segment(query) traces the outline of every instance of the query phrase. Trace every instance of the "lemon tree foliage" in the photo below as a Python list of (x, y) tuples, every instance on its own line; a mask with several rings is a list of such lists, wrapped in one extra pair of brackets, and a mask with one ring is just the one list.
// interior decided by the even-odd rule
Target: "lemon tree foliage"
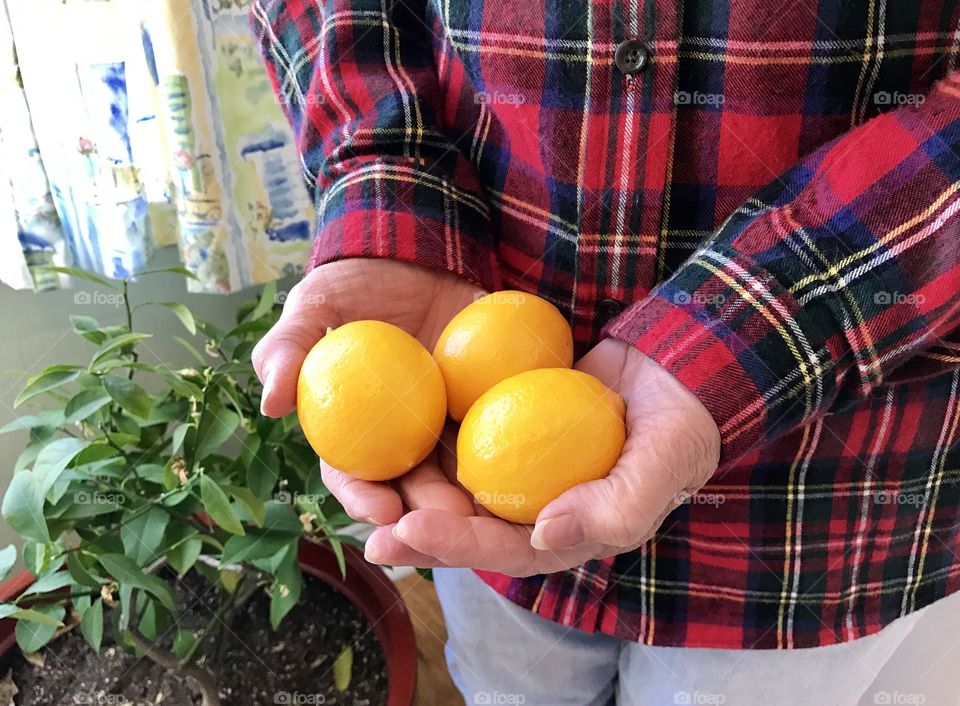
[[(343, 563), (340, 529), (350, 521), (322, 485), (316, 460), (294, 415), (277, 421), (259, 415), (260, 388), (251, 363), (251, 350), (279, 316), (275, 286), (266, 286), (260, 299), (239, 308), (234, 326), (227, 331), (195, 318), (188, 308), (175, 302), (131, 302), (135, 284), (88, 278), (86, 272), (62, 270), (112, 290), (122, 303), (118, 321), (102, 323), (88, 316), (71, 316), (72, 331), (89, 350), (88, 365), (57, 364), (30, 378), (16, 401), (25, 414), (6, 425), (2, 432), (29, 431), (29, 440), (13, 469), (13, 478), (2, 504), (3, 517), (24, 541), (22, 559), (38, 580), (16, 600), (0, 606), (0, 616), (18, 620), (16, 635), (22, 649), (34, 652), (45, 645), (65, 622), (75, 621), (94, 650), (99, 650), (106, 620), (123, 648), (143, 652), (144, 640), (168, 646), (172, 657), (187, 670), (208, 640), (215, 642), (239, 604), (261, 589), (271, 595), (271, 621), (276, 628), (299, 598), (302, 578), (297, 558), (298, 541), (306, 535), (329, 542)], [(173, 582), (194, 569), (218, 590), (221, 606), (207, 627), (194, 633), (179, 628)], [(151, 333), (135, 328), (146, 306), (164, 308), (182, 324), (185, 336), (177, 339), (193, 364), (184, 368), (170, 368), (150, 353)], [(13, 546), (0, 551), (0, 581), (6, 578), (17, 562)]]

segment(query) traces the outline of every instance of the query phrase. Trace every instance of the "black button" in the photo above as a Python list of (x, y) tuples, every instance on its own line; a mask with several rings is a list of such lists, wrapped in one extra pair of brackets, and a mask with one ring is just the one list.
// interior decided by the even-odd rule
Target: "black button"
[(644, 71), (650, 60), (651, 53), (648, 47), (639, 39), (627, 39), (617, 46), (615, 53), (615, 63), (618, 69), (623, 73), (627, 75), (634, 75)]
[(623, 312), (625, 305), (619, 300), (611, 298), (600, 300), (597, 305), (597, 316), (601, 323), (605, 324)]

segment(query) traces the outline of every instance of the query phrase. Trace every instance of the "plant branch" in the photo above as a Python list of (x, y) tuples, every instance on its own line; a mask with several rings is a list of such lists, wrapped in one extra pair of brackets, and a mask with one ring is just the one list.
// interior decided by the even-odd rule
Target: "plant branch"
[(159, 651), (135, 629), (131, 628), (128, 632), (130, 638), (141, 652), (152, 661), (171, 672), (176, 676), (183, 676), (191, 679), (196, 683), (202, 697), (202, 706), (222, 706), (219, 694), (219, 688), (212, 675), (206, 670), (196, 665), (187, 665), (182, 663), (174, 656), (168, 653)]

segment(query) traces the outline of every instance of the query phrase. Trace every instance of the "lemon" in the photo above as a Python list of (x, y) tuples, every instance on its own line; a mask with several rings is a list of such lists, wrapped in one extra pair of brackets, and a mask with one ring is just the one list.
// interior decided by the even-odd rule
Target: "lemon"
[(573, 338), (569, 324), (556, 307), (538, 296), (518, 291), (500, 291), (479, 298), (457, 314), (444, 329), (434, 349), (434, 357), (438, 363), (446, 384), (448, 413), (455, 421), (462, 420), (470, 407), (482, 394), (501, 381), (519, 373), (540, 368), (570, 367), (573, 359)]
[(307, 439), (320, 458), (340, 471), (365, 480), (388, 480), (402, 475), (424, 459), (434, 447), (442, 430), (446, 414), (446, 396), (442, 375), (430, 354), (413, 336), (394, 326), (380, 321), (355, 321), (331, 331), (313, 347), (303, 363), (298, 381), (297, 406), (300, 422)]
[(622, 398), (593, 376), (572, 369), (540, 369), (522, 373), (502, 381), (483, 394), (471, 408), (462, 422), (457, 442), (458, 480), (489, 511), (511, 522), (533, 524), (543, 507), (574, 485), (605, 477), (618, 459), (625, 440), (625, 407)]

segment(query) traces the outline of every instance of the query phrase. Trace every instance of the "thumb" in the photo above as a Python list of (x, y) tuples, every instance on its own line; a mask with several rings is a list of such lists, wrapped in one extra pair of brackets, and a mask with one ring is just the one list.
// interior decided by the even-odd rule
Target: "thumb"
[(648, 466), (630, 468), (622, 462), (605, 478), (575, 486), (547, 505), (539, 514), (531, 539), (532, 546), (537, 549), (558, 550), (585, 543), (593, 543), (623, 549), (631, 549), (644, 541), (659, 525), (667, 514), (683, 502), (685, 483), (671, 472)]
[(262, 384), (261, 413), (270, 417), (283, 417), (296, 409), (296, 395), (299, 373), (306, 355), (323, 336), (327, 326), (327, 318), (316, 307), (306, 306), (291, 295), (285, 304), (283, 315), (277, 323), (259, 342), (252, 353), (253, 365)]

